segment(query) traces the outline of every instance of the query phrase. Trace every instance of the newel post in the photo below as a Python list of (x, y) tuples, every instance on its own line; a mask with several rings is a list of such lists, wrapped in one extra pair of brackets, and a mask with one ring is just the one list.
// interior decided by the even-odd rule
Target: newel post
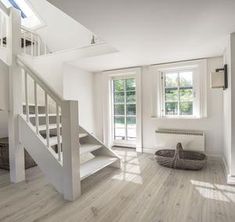
[(11, 182), (16, 183), (25, 180), (24, 152), (24, 149), (20, 143), (19, 136), (20, 131), (18, 123), (18, 115), (22, 113), (22, 78), (21, 69), (17, 65), (16, 61), (17, 55), (21, 53), (21, 18), (20, 11), (15, 9), (16, 8), (11, 8), (10, 10), (8, 28), (7, 42), (7, 46), (9, 51), (9, 64), (10, 62), (9, 69), (9, 119), (8, 123), (9, 145), (10, 172)]
[(79, 135), (78, 102), (76, 101), (64, 101), (62, 105), (62, 134), (63, 166), (64, 190), (64, 199), (72, 201), (81, 195), (80, 169)]

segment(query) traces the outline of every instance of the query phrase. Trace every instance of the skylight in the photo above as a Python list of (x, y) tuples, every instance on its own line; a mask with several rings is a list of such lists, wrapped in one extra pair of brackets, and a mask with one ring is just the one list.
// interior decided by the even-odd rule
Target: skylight
[(35, 29), (40, 27), (41, 25), (42, 27), (42, 22), (40, 18), (36, 15), (35, 11), (30, 7), (29, 3), (25, 0), (1, 0), (4, 5), (8, 8), (13, 7), (20, 10), (21, 11), (22, 25), (23, 26), (29, 29)]

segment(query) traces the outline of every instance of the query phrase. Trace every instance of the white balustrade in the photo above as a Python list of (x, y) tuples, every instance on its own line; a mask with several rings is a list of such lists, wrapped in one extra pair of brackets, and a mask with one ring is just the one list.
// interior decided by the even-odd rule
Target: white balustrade
[(26, 29), (26, 28), (21, 27), (22, 39), (22, 53), (32, 56), (39, 56), (48, 54), (48, 50), (49, 51), (46, 44), (43, 42), (41, 38), (38, 34)]
[[(42, 80), (37, 72), (24, 63), (21, 53), (33, 56), (41, 56), (49, 53), (49, 50), (38, 34), (32, 32), (26, 29), (21, 26), (21, 20), (20, 11), (14, 8), (7, 9), (0, 0), (0, 50), (5, 50), (4, 56), (4, 60), (9, 66), (9, 91), (10, 89), (9, 98), (9, 140), (10, 175), (11, 181), (15, 183), (25, 180), (24, 155), (24, 146), (23, 142), (27, 144), (34, 155), (38, 155), (37, 163), (51, 180), (52, 183), (58, 191), (63, 192), (65, 200), (74, 200), (81, 195), (80, 166), (79, 137), (78, 108), (78, 101), (66, 101), (57, 94), (46, 82)], [(56, 132), (57, 142), (50, 143), (50, 114), (51, 108), (50, 100), (55, 104)], [(41, 103), (40, 98), (42, 100), (41, 89), (45, 96), (45, 117), (41, 113)], [(41, 117), (45, 118), (46, 139), (39, 134), (45, 128), (40, 126)], [(43, 147), (43, 151), (38, 153), (34, 149), (33, 143), (37, 137), (37, 147)], [(24, 85), (25, 97), (25, 108), (22, 110), (23, 99), (21, 95), (22, 89)], [(50, 158), (44, 157), (41, 159), (40, 154), (47, 155), (51, 153)], [(54, 145), (58, 147), (58, 153), (50, 146)], [(34, 104), (35, 110), (32, 109), (31, 101), (34, 97)], [(32, 122), (32, 114), (35, 119), (34, 124)], [(63, 180), (59, 175), (63, 175)], [(35, 136), (33, 132), (35, 128)], [(51, 152), (44, 152), (45, 150)]]
[[(52, 145), (57, 145), (58, 152), (57, 153), (54, 151), (58, 161), (62, 164), (63, 159), (62, 152), (61, 144), (62, 142), (61, 137), (62, 139), (61, 130), (62, 125), (61, 120), (61, 114), (62, 110), (61, 106), (63, 102), (63, 99), (58, 95), (45, 83), (39, 78), (37, 73), (36, 75), (34, 71), (33, 71), (20, 60), (18, 58), (18, 64), (21, 68), (24, 75), (25, 98), (25, 104), (24, 102), (25, 109), (26, 121), (31, 125), (30, 118), (32, 114), (30, 114), (33, 109), (31, 111), (30, 106), (32, 102), (33, 101), (29, 101), (29, 87), (30, 81), (28, 80), (32, 79), (34, 84), (34, 88), (33, 92), (34, 102), (33, 106), (35, 107), (35, 112), (33, 117), (35, 118), (35, 123), (34, 125), (36, 134), (39, 135), (40, 132), (39, 115), (42, 115), (41, 113), (39, 114), (39, 103), (38, 105), (39, 92), (38, 88), (42, 89), (44, 93), (45, 103), (44, 105), (45, 109), (45, 113), (43, 113), (43, 115), (45, 114), (45, 129), (46, 133), (45, 144), (49, 149), (51, 148), (50, 139), (50, 114), (49, 110), (51, 105), (55, 104), (54, 110), (56, 111), (56, 130), (57, 144), (53, 143)], [(54, 101), (51, 103), (49, 103), (49, 99), (50, 100)], [(53, 151), (53, 149), (50, 150)]]
[(2, 6), (1, 5), (0, 3), (0, 48), (7, 48), (7, 44), (8, 32), (8, 20), (9, 22), (7, 11), (3, 10)]

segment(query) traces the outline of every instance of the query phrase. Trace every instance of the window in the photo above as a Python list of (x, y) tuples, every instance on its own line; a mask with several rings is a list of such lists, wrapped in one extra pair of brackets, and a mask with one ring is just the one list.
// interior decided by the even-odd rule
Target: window
[(21, 11), (21, 16), (23, 19), (27, 17), (25, 13), (21, 7), (19, 7), (19, 6), (16, 2), (15, 0), (8, 0), (5, 2), (8, 2), (8, 5), (11, 6), (12, 6)]
[(157, 78), (155, 82), (154, 98), (153, 103), (153, 112), (152, 116), (159, 118), (202, 118), (207, 117), (207, 64), (206, 60), (196, 60), (198, 61), (186, 62), (182, 62), (178, 63), (155, 66), (154, 68), (157, 74)]
[(112, 94), (113, 100), (112, 98), (113, 104), (112, 103), (113, 109), (113, 137), (114, 141), (118, 142), (123, 141), (128, 142), (132, 141), (133, 143), (136, 139), (136, 82), (135, 78), (119, 78), (117, 79), (113, 79), (112, 82)]
[(194, 98), (193, 93), (194, 95), (193, 78), (193, 71), (191, 70), (186, 70), (188, 71), (172, 72), (163, 72), (162, 75), (162, 82), (164, 91), (162, 95), (163, 96), (163, 100), (162, 111), (164, 116), (193, 116), (193, 106), (194, 106), (193, 102)]
[(19, 10), (20, 10), (21, 13), (22, 23), (23, 26), (29, 29), (35, 29), (41, 27), (43, 24), (41, 20), (34, 10), (31, 7), (26, 0), (0, 0), (7, 8), (13, 7)]

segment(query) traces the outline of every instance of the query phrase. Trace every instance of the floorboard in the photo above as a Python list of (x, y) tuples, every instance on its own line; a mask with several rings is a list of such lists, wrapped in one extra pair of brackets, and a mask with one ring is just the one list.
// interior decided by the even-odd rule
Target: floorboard
[(136, 154), (134, 150), (122, 148), (115, 150), (123, 159), (122, 169), (107, 168), (82, 181), (82, 190), (83, 194), (80, 199), (73, 202), (64, 201), (62, 196), (58, 195), (52, 186), (48, 184), (41, 172), (37, 167), (27, 170), (27, 180), (18, 184), (11, 184), (9, 180), (9, 175), (7, 171), (0, 170), (0, 221), (19, 222), (43, 221), (54, 222), (76, 221), (77, 222), (149, 222), (235, 222), (235, 186), (230, 186), (225, 183), (224, 171), (222, 162), (215, 160), (209, 160), (206, 168), (201, 171), (190, 171), (174, 170), (162, 167), (157, 164), (152, 155), (148, 154)]

